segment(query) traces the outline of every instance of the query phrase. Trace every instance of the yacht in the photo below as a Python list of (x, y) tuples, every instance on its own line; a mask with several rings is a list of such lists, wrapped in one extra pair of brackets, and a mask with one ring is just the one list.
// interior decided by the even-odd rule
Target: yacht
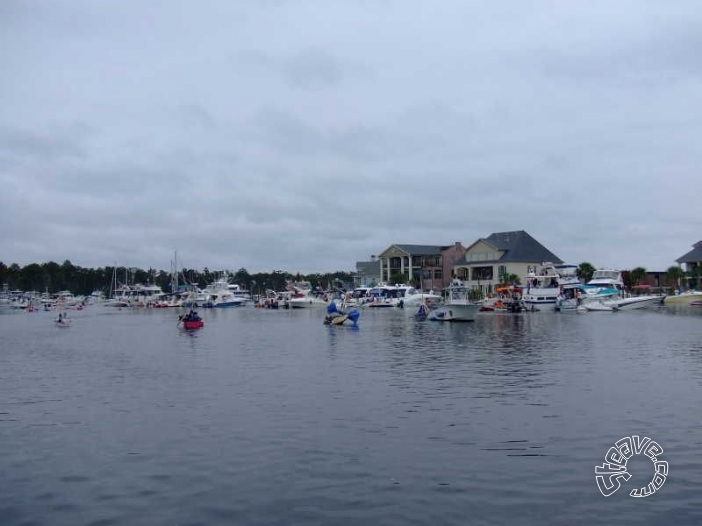
[(528, 307), (533, 307), (539, 305), (552, 304), (556, 304), (562, 287), (569, 285), (580, 285), (580, 281), (577, 275), (578, 267), (575, 265), (551, 265), (549, 264), (544, 266), (539, 274), (533, 272), (527, 273), (522, 299), (523, 303)]
[(236, 307), (244, 305), (249, 300), (238, 285), (229, 283), (226, 278), (220, 278), (206, 287), (203, 293), (207, 296), (203, 305), (203, 307), (219, 308)]

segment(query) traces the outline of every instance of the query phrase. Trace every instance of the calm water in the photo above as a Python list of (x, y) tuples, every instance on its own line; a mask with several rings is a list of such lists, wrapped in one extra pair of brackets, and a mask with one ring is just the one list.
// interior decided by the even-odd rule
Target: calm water
[[(177, 329), (175, 310), (116, 311), (96, 306), (73, 314), (73, 325), (67, 329), (54, 328), (50, 312), (0, 314), (0, 525), (27, 525), (406, 524), (702, 524), (702, 314), (693, 310), (575, 314), (542, 312), (513, 315), (487, 314), (470, 324), (417, 323), (404, 310), (363, 311), (359, 329), (323, 326), (323, 312), (242, 309), (202, 311), (207, 327), (192, 334)], [(660, 442), (671, 471), (661, 491), (645, 499), (630, 498), (628, 491), (648, 484), (654, 472), (650, 461), (630, 460), (631, 480), (609, 499), (600, 495), (593, 470), (616, 440), (636, 433)]]

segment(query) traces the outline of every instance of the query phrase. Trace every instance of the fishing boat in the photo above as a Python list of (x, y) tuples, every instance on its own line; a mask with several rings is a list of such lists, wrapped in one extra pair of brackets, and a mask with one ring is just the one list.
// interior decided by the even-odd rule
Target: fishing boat
[(442, 305), (430, 311), (427, 316), (429, 320), (436, 321), (474, 321), (477, 313), (483, 303), (474, 301), (470, 297), (470, 289), (463, 284), (460, 280), (453, 280), (446, 290), (447, 296), (446, 302)]

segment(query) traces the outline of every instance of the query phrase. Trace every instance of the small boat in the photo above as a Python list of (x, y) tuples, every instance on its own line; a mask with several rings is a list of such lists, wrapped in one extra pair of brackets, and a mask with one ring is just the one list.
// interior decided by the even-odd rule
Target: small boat
[(71, 320), (69, 320), (65, 314), (61, 313), (60, 312), (58, 316), (54, 321), (56, 326), (62, 328), (66, 328), (70, 326)]
[(184, 329), (189, 330), (198, 329), (204, 327), (204, 322), (200, 316), (198, 315), (196, 311), (192, 310), (185, 315), (181, 315), (179, 318), (178, 324), (182, 324)]
[(357, 326), (357, 324), (360, 314), (357, 309), (352, 309), (347, 313), (342, 310), (339, 310), (336, 306), (336, 304), (333, 300), (327, 307), (327, 314), (324, 320), (324, 325), (341, 325), (348, 320), (351, 320), (353, 326)]

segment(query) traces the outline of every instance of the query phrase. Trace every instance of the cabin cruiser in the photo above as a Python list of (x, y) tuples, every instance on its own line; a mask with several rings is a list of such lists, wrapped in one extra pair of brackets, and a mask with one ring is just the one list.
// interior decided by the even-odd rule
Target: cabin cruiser
[(555, 304), (561, 291), (561, 287), (568, 285), (579, 285), (580, 281), (577, 275), (578, 267), (575, 265), (549, 265), (544, 266), (539, 274), (532, 272), (528, 273), (526, 277), (526, 286), (523, 287), (523, 293), (522, 300), (527, 307), (532, 307), (547, 304)]
[(329, 304), (329, 299), (328, 295), (324, 293), (320, 294), (311, 289), (304, 289), (293, 284), (290, 289), (291, 294), (287, 300), (287, 304), (292, 308), (304, 308), (325, 307)]
[[(587, 284), (586, 288), (588, 293), (586, 300), (583, 304), (584, 308), (588, 311), (607, 311), (636, 310), (661, 304), (663, 297), (655, 295), (629, 296), (625, 296), (624, 291), (624, 284), (621, 272), (617, 270), (607, 269), (601, 269), (595, 271), (592, 278)], [(606, 294), (606, 298), (601, 296)]]
[(248, 300), (247, 296), (241, 290), (238, 285), (229, 283), (224, 277), (210, 284), (205, 288), (204, 293), (206, 297), (202, 307), (211, 308), (217, 308), (236, 307), (244, 305)]

